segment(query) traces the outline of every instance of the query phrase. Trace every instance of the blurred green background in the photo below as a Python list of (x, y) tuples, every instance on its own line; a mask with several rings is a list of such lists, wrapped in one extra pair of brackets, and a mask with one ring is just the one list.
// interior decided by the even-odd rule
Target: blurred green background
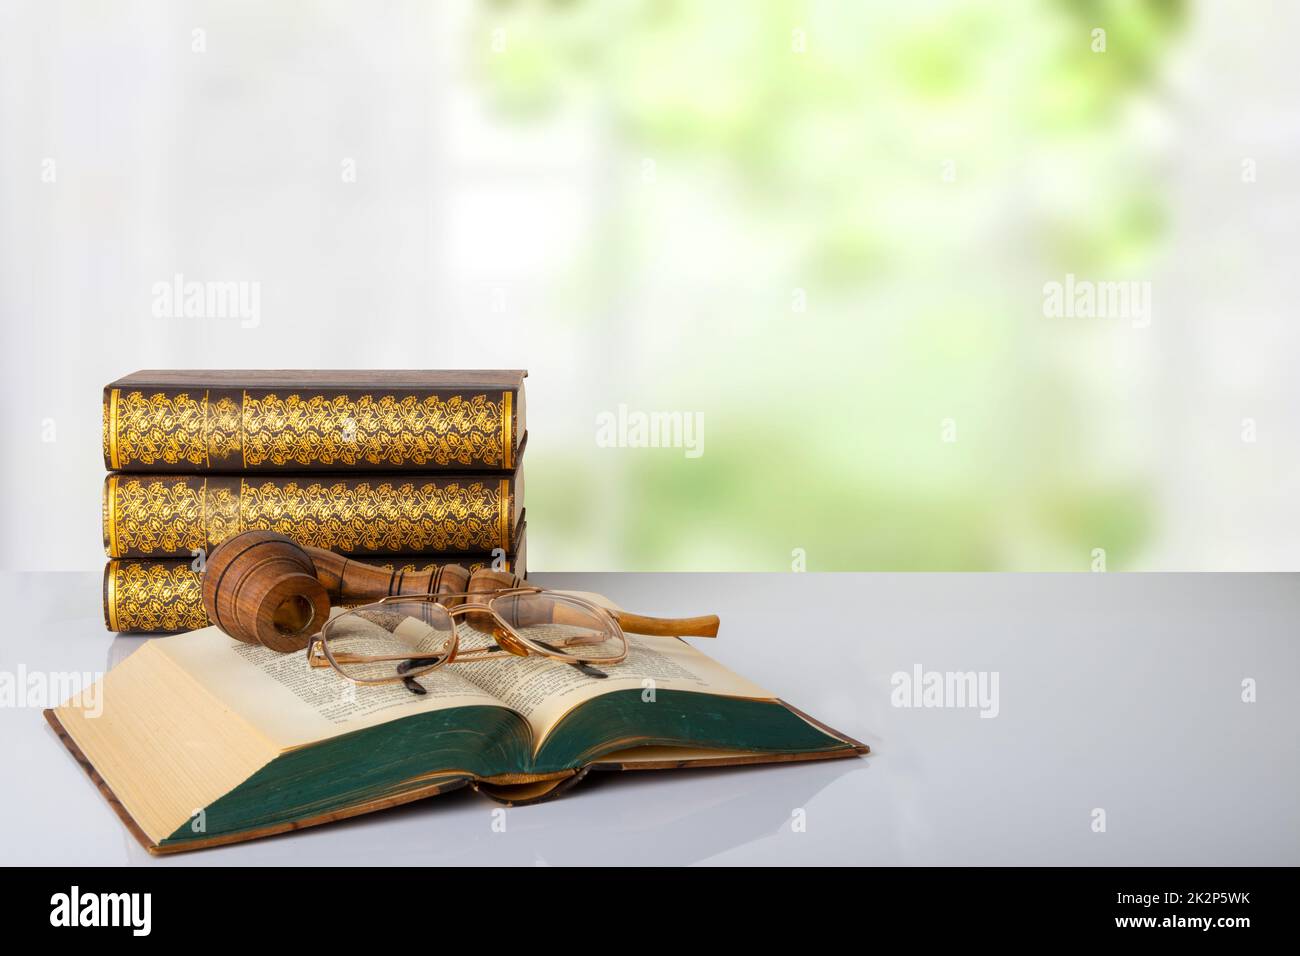
[[(1297, 379), (1300, 221), (1300, 72), (1294, 68), (1300, 5), (1145, 0), (919, 0), (915, 2), (660, 0), (323, 0), (309, 4), (190, 0), (97, 7), (23, 0), (0, 9), (0, 311), (5, 315), (0, 433), (13, 465), (0, 473), (0, 568), (100, 568), (100, 387), (135, 368), (527, 368), (530, 436), (525, 462), (531, 570), (662, 569), (1260, 570), (1300, 568), (1300, 383)], [(150, 289), (175, 276), (260, 283), (261, 323), (154, 317)], [(603, 444), (598, 423), (621, 410), (701, 417), (704, 453)], [(1089, 287), (1130, 282), (1150, 293), (1149, 313), (1101, 318), (1053, 313), (1046, 292), (1073, 279)]]
[(1114, 406), (1107, 375), (1117, 351), (1140, 357), (1142, 331), (1043, 318), (1042, 285), (1065, 275), (1144, 279), (1167, 227), (1159, 161), (1141, 110), (1158, 109), (1160, 65), (1184, 27), (1184, 3), (1078, 2), (848, 3), (752, 2), (496, 2), (479, 5), (473, 76), (492, 115), (507, 128), (528, 129), (578, 115), (608, 156), (594, 227), (555, 287), (549, 315), (591, 365), (583, 374), (592, 413), (614, 408), (699, 410), (705, 419), (705, 453), (695, 461), (665, 449), (592, 449), (577, 429), (564, 445), (533, 439), (528, 502), (547, 567), (590, 566), (591, 557), (632, 568), (789, 568), (802, 554), (808, 569), (1042, 569), (1134, 566), (1153, 533), (1151, 462), (1137, 423)]

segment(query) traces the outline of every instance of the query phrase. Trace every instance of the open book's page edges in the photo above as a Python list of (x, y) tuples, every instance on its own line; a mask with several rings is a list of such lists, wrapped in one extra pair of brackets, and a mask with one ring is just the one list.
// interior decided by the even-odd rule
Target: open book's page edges
[(604, 755), (633, 746), (670, 745), (733, 749), (775, 754), (820, 752), (845, 749), (846, 741), (822, 732), (778, 702), (718, 697), (694, 692), (659, 690), (651, 703), (637, 689), (606, 694), (574, 710), (549, 735), (534, 759), (528, 724), (512, 710), (485, 706), (461, 707), (415, 715), (288, 751), (205, 809), (199, 829), (190, 820), (162, 842), (166, 845), (267, 828), (319, 816), (401, 792), (432, 774), (461, 773), (474, 780), (512, 774), (540, 774), (580, 768)]
[(521, 716), (505, 707), (469, 706), (422, 713), (325, 740), (317, 744), (287, 751), (203, 810), (200, 828), (189, 820), (163, 841), (163, 845), (258, 830), (324, 815), (400, 792), (432, 774), (459, 772), (470, 778), (514, 772), (527, 765), (531, 748), (531, 731)]
[(553, 728), (537, 750), (533, 770), (537, 772), (581, 767), (606, 754), (633, 746), (674, 745), (774, 753), (807, 753), (845, 748), (849, 744), (807, 722), (781, 702), (724, 697), (696, 692), (659, 689), (650, 699), (640, 690), (619, 691), (598, 697), (575, 709)]

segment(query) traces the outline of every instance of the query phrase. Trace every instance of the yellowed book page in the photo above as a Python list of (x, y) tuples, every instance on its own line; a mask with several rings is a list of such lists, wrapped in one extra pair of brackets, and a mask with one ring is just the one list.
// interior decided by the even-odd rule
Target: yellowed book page
[(96, 695), (103, 709), (85, 707), (71, 701), (56, 709), (58, 720), (135, 821), (154, 842), (160, 842), (207, 805), (277, 757), (279, 748), (240, 717), (226, 713), (185, 673), (176, 668), (151, 642), (102, 678)]
[[(532, 727), (534, 747), (538, 749), (544, 736), (564, 716), (584, 702), (610, 692), (631, 689), (646, 691), (655, 688), (701, 692), (714, 695), (766, 700), (776, 699), (774, 695), (678, 639), (628, 635), (629, 653), (626, 660), (617, 665), (602, 665), (597, 669), (608, 676), (596, 679), (574, 667), (542, 656), (496, 658), (476, 663), (457, 662), (418, 679), (432, 691), (434, 678), (446, 679), (448, 673), (483, 693), (499, 706), (505, 705), (523, 715)], [(462, 650), (490, 645), (494, 639), (461, 619), (458, 623)], [(428, 626), (413, 617), (395, 627), (396, 634), (409, 630), (407, 638), (414, 644), (417, 630)], [(602, 595), (586, 592), (564, 591), (613, 609), (618, 607)], [(357, 691), (361, 695), (376, 688), (362, 688)]]
[(283, 749), (289, 749), (409, 716), (454, 707), (480, 705), (502, 707), (503, 703), (465, 678), (459, 666), (444, 667), (418, 678), (427, 694), (415, 695), (401, 683), (360, 685), (346, 679), (331, 668), (315, 668), (308, 665), (305, 652), (283, 654), (233, 640), (214, 626), (182, 635), (155, 640), (151, 643), (193, 677), (198, 684)]
[(775, 695), (735, 673), (693, 647), (677, 639), (628, 635), (629, 651), (627, 659), (616, 665), (602, 665), (597, 669), (608, 676), (595, 679), (574, 666), (539, 656), (453, 665), (478, 686), (524, 716), (532, 726), (535, 749), (562, 718), (579, 705), (607, 693), (631, 689), (647, 692), (654, 690), (690, 691), (720, 696), (774, 701)]

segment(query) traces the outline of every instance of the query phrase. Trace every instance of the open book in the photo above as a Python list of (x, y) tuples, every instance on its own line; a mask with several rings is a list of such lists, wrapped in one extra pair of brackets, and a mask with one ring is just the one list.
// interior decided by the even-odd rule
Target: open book
[(150, 641), (107, 674), (95, 689), (45, 714), (48, 720), (140, 842), (153, 853), (165, 853), (237, 842), (379, 810), (469, 784), (505, 804), (529, 803), (552, 797), (593, 769), (657, 769), (845, 757), (867, 752), (867, 747), (809, 718), (680, 640), (629, 636), (629, 656), (618, 665), (600, 667), (603, 679), (565, 663), (537, 657), (453, 664), (420, 676), (421, 696), (399, 684), (358, 686), (329, 669), (311, 668), (302, 653), (284, 655), (233, 640), (213, 626), (199, 631)]

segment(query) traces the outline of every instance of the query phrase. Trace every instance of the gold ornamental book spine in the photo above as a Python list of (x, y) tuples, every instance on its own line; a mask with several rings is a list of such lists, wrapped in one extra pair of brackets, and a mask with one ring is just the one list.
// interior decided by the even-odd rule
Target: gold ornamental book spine
[[(108, 630), (120, 633), (176, 633), (207, 627), (209, 623), (202, 601), (202, 573), (188, 559), (116, 559), (106, 562), (102, 588), (104, 620)], [(387, 570), (413, 573), (430, 570), (442, 564), (457, 563), (471, 571), (489, 567), (525, 575), (522, 548), (519, 557), (510, 553), (496, 566), (491, 556), (450, 556), (433, 561), (421, 556), (404, 556), (374, 560), (374, 564)]]
[(254, 529), (280, 532), (301, 543), (354, 556), (512, 552), (522, 523), (523, 499), (522, 469), (511, 474), (395, 475), (319, 474), (301, 475), (159, 475), (109, 474), (102, 492), (103, 537), (107, 557), (190, 558), (210, 551), (232, 535)]
[(511, 471), (518, 465), (526, 430), (522, 378), (505, 387), (332, 387), (308, 382), (296, 387), (230, 387), (226, 385), (167, 385), (135, 384), (130, 376), (104, 388), (102, 442), (106, 469), (117, 472), (245, 473), (311, 471)]

